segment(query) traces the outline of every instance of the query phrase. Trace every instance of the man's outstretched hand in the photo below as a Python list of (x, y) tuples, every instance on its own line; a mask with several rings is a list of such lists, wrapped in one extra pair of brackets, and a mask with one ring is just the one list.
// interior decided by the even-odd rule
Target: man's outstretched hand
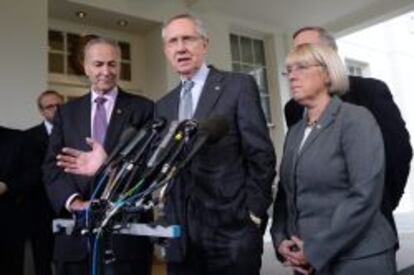
[(92, 150), (87, 152), (67, 147), (63, 148), (61, 154), (57, 154), (57, 166), (63, 168), (66, 173), (69, 173), (86, 176), (93, 176), (104, 162), (107, 158), (107, 154), (101, 144), (91, 138), (86, 138), (86, 143), (90, 146)]

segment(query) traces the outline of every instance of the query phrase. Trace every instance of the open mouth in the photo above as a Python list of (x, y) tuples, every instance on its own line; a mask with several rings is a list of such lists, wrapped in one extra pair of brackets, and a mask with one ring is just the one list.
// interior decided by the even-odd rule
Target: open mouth
[(177, 58), (177, 62), (180, 63), (185, 63), (191, 60), (191, 58), (187, 57), (179, 57), (181, 58)]

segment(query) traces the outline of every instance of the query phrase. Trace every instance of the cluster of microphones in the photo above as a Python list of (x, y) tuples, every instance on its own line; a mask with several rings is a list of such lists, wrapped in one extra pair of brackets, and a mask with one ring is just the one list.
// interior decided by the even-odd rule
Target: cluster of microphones
[(135, 216), (144, 211), (148, 210), (161, 201), (159, 196), (166, 196), (165, 191), (170, 189), (174, 178), (186, 167), (205, 144), (215, 143), (228, 133), (228, 123), (222, 116), (215, 116), (201, 121), (190, 119), (179, 121), (173, 121), (167, 126), (166, 120), (162, 118), (155, 119), (139, 130), (134, 127), (127, 128), (122, 134), (118, 143), (98, 172), (96, 178), (95, 189), (91, 198), (91, 205), (87, 212), (86, 227), (90, 230), (102, 230), (106, 228), (113, 228), (114, 222), (123, 218), (119, 216)]

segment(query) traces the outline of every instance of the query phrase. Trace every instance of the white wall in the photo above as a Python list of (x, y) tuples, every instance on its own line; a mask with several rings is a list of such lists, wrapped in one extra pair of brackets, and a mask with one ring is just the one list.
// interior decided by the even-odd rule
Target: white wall
[[(369, 63), (370, 69), (370, 76), (380, 79), (386, 82), (390, 88), (395, 101), (399, 107), (411, 136), (411, 143), (413, 146), (414, 126), (414, 97), (412, 80), (413, 78), (414, 51), (413, 53), (414, 41), (414, 18), (414, 12), (412, 12), (360, 31), (344, 37), (338, 40), (339, 48), (342, 56)], [(411, 164), (412, 168), (403, 199), (400, 203), (397, 213), (414, 211), (414, 160)]]
[(0, 45), (0, 124), (4, 126), (16, 128), (26, 128), (37, 123), (40, 119), (37, 113), (37, 108), (35, 102), (37, 95), (46, 88), (47, 70), (47, 43), (47, 0), (22, 0), (18, 1), (8, 0), (2, 0), (0, 3), (0, 33), (2, 37)]

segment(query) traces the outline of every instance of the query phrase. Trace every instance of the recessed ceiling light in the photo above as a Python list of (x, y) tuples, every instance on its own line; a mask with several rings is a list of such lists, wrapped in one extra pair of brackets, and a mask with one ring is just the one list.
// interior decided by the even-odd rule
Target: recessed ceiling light
[(128, 25), (128, 21), (126, 20), (120, 19), (122, 20), (118, 20), (117, 22), (117, 26), (118, 25), (122, 27), (124, 27)]
[(77, 17), (82, 19), (86, 17), (87, 15), (87, 13), (83, 11), (78, 11), (76, 12), (75, 13), (75, 14)]

